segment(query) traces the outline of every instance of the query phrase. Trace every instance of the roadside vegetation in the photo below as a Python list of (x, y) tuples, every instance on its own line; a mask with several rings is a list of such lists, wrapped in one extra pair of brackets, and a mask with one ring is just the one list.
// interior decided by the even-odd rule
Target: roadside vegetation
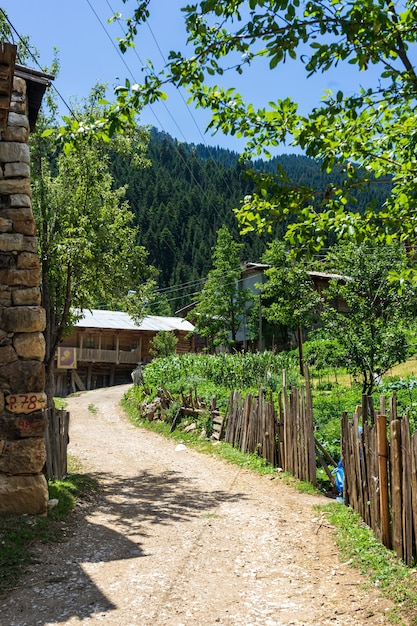
[(64, 480), (48, 482), (49, 496), (51, 505), (46, 516), (0, 515), (0, 596), (18, 585), (21, 577), (29, 568), (35, 556), (36, 549), (42, 544), (50, 542), (59, 542), (63, 540), (64, 536), (63, 532), (78, 501), (88, 499), (98, 488), (98, 482), (83, 472), (76, 460), (69, 458), (69, 474)]

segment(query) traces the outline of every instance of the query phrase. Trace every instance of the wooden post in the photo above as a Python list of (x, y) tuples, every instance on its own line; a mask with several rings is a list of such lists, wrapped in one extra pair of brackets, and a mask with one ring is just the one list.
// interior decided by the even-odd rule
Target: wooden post
[(402, 524), (402, 482), (401, 453), (401, 421), (396, 419), (391, 421), (391, 479), (392, 533), (392, 547), (399, 557), (403, 559)]
[(298, 350), (299, 354), (299, 367), (300, 373), (303, 377), (304, 375), (303, 354), (303, 347), (302, 330), (301, 326), (298, 326), (297, 329)]
[(411, 477), (412, 473), (411, 452), (410, 427), (408, 417), (404, 416), (401, 421), (401, 435), (402, 467), (402, 511), (403, 545), (403, 558), (407, 565), (411, 566), (413, 555), (413, 521), (412, 502)]
[(116, 363), (119, 364), (120, 362), (120, 339), (119, 332), (117, 332), (116, 337)]
[(315, 454), (316, 450), (314, 436), (314, 430), (313, 411), (311, 387), (310, 383), (308, 366), (304, 366), (304, 374), (306, 382), (306, 427), (307, 431), (305, 434), (306, 444), (308, 440), (308, 470), (309, 480), (313, 485), (317, 486), (317, 475)]
[(386, 400), (384, 395), (380, 395), (380, 412), (379, 410), (380, 415), (386, 415)]
[(390, 399), (390, 420), (392, 421), (397, 419), (396, 395), (396, 391), (394, 391), (392, 396)]
[(87, 390), (91, 390), (92, 380), (92, 366), (90, 362), (87, 367), (87, 383), (86, 388), (87, 386)]
[(351, 479), (352, 456), (350, 452), (350, 447), (349, 424), (348, 415), (346, 411), (344, 411), (342, 417), (341, 423), (342, 443), (341, 457), (344, 470), (344, 478), (343, 495), (345, 504), (349, 506), (352, 502), (351, 494), (353, 487)]
[(414, 537), (417, 542), (417, 478), (417, 431), (415, 431), (411, 439), (411, 467), (412, 471), (411, 478), (412, 502), (413, 523), (414, 527)]
[(386, 429), (386, 419), (385, 415), (380, 415), (376, 417), (377, 437), (378, 466), (379, 484), (380, 517), (381, 521), (381, 538), (382, 542), (387, 548), (391, 548), (390, 529), (389, 494), (388, 493), (388, 447)]

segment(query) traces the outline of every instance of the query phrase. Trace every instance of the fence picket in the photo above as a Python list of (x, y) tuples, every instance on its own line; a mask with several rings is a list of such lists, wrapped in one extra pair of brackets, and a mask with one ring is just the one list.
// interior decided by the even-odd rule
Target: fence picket
[(410, 429), (409, 421), (407, 415), (401, 419), (401, 431), (402, 471), (402, 517), (403, 539), (403, 559), (407, 565), (411, 565), (413, 554), (413, 537), (412, 528), (413, 524), (412, 517), (412, 499), (411, 501), (412, 492), (410, 487), (411, 467), (411, 452)]
[(402, 482), (401, 477), (402, 473), (401, 452), (401, 422), (397, 419), (391, 420), (391, 497), (392, 519), (392, 542), (394, 550), (400, 558), (403, 558), (402, 523)]
[[(378, 475), (379, 477), (379, 494), (380, 516), (380, 538), (383, 544), (389, 548), (391, 547), (390, 528), (389, 498), (388, 483), (388, 445), (386, 427), (386, 419), (385, 415), (380, 415), (376, 418), (377, 434)], [(381, 406), (381, 410), (386, 407)]]

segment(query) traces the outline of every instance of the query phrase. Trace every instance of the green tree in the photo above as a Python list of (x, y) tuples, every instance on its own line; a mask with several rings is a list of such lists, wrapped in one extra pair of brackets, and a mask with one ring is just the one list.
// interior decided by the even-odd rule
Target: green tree
[[(212, 111), (209, 129), (244, 137), (247, 141), (247, 155), (267, 153), (280, 143), (288, 142), (303, 149), (307, 155), (319, 159), (325, 172), (336, 168), (344, 176), (340, 184), (329, 184), (322, 188), (292, 185), (283, 172), (257, 176), (256, 192), (247, 195), (237, 213), (243, 229), (269, 230), (274, 223), (292, 218), (285, 236), (292, 244), (302, 244), (314, 249), (322, 247), (331, 230), (340, 238), (362, 240), (368, 236), (390, 242), (393, 238), (416, 243), (415, 225), (417, 157), (415, 148), (417, 139), (417, 77), (415, 67), (417, 6), (413, 0), (383, 2), (379, 0), (336, 0), (332, 2), (288, 0), (202, 0), (183, 7), (187, 36), (186, 52), (172, 51), (164, 68), (159, 73), (152, 64), (144, 82), (129, 93), (130, 85), (119, 91), (122, 107), (135, 109), (164, 97), (164, 85), (170, 83), (187, 89), (194, 104)], [(307, 77), (336, 68), (342, 73), (345, 65), (355, 66), (358, 71), (358, 86), (355, 93), (325, 91), (323, 100), (306, 115), (299, 114), (297, 104), (288, 97), (273, 101), (273, 91), (282, 63), (303, 63)], [(246, 102), (233, 86), (233, 72), (249, 74), (264, 63), (271, 69), (271, 100), (262, 107)], [(383, 181), (391, 183), (391, 192), (382, 209), (376, 210), (371, 201), (362, 215), (355, 211), (355, 194), (357, 189), (379, 184)], [(122, 50), (133, 44), (138, 29), (149, 18), (150, 0), (142, 0), (127, 23), (126, 37), (119, 42)]]
[(235, 345), (237, 334), (247, 313), (247, 309), (252, 297), (250, 290), (240, 289), (239, 284), (241, 270), (240, 261), (240, 252), (243, 245), (235, 242), (227, 227), (223, 226), (217, 233), (217, 243), (213, 250), (212, 263), (213, 268), (209, 272), (196, 306), (188, 316), (194, 321), (196, 333), (208, 339), (210, 348), (217, 346), (226, 346), (231, 347)]
[(305, 266), (300, 262), (294, 262), (287, 250), (283, 242), (276, 240), (269, 245), (262, 261), (270, 266), (265, 272), (266, 282), (259, 286), (261, 291), (262, 314), (269, 322), (283, 326), (297, 335), (301, 373), (303, 373), (302, 330), (308, 331), (318, 320), (321, 304), (321, 297), (315, 289), (314, 284)]
[[(344, 244), (333, 250), (329, 257), (332, 267), (345, 276), (345, 280), (333, 280), (325, 293), (326, 301), (326, 309), (322, 317), (330, 336), (338, 341), (343, 350), (343, 363), (351, 374), (361, 376), (363, 393), (371, 393), (377, 379), (395, 365), (406, 360), (408, 352), (407, 333), (411, 319), (415, 317), (416, 293), (409, 283), (400, 290), (397, 282), (392, 280), (392, 271), (400, 273), (409, 263), (404, 249), (400, 245), (379, 246)], [(343, 299), (347, 306), (347, 312), (338, 311), (334, 303), (336, 299)]]
[(150, 351), (151, 355), (155, 357), (159, 357), (164, 358), (176, 353), (176, 346), (178, 342), (178, 339), (173, 331), (159, 331), (150, 343)]
[[(114, 189), (112, 178), (109, 172), (107, 152), (102, 143), (78, 140), (76, 148), (66, 153), (56, 147), (48, 131), (56, 125), (56, 107), (51, 100), (38, 120), (37, 127), (31, 138), (33, 198), (33, 211), (38, 230), (38, 242), (41, 261), (42, 285), (42, 304), (46, 311), (47, 326), (45, 331), (46, 349), (45, 361), (47, 378), (46, 389), (50, 406), (53, 407), (54, 381), (54, 360), (57, 348), (62, 338), (69, 330), (78, 310), (105, 305), (111, 307), (123, 308), (129, 289), (137, 289), (139, 284), (147, 279), (146, 250), (136, 244), (137, 230), (133, 223), (133, 214), (124, 198), (125, 188)], [(93, 95), (93, 103), (89, 102), (87, 106), (95, 106)], [(84, 114), (80, 110), (79, 120)]]

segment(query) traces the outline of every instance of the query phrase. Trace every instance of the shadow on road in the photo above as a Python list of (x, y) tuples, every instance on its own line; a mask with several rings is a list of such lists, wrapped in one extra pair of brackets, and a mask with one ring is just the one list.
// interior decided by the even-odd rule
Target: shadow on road
[(186, 477), (177, 471), (153, 472), (144, 471), (134, 477), (127, 478), (121, 476), (96, 474), (92, 475), (103, 485), (102, 498), (98, 508), (104, 513), (111, 514), (116, 518), (119, 525), (124, 528), (124, 533), (127, 537), (131, 532), (146, 535), (143, 526), (151, 524), (166, 525), (189, 521), (211, 511), (225, 501), (236, 501), (246, 497), (244, 494), (233, 494), (220, 490), (202, 490), (196, 479)]
[[(2, 619), (6, 619), (9, 626), (28, 626), (64, 623), (74, 617), (81, 620), (114, 610), (118, 608), (106, 594), (106, 590), (98, 588), (90, 573), (105, 567), (108, 562), (121, 560), (132, 561), (126, 564), (133, 576), (140, 571), (140, 564), (135, 564), (133, 560), (143, 556), (152, 558), (152, 554), (143, 549), (143, 542), (160, 526), (183, 524), (213, 512), (224, 501), (236, 501), (246, 498), (245, 494), (233, 494), (220, 490), (202, 489), (195, 479), (186, 477), (177, 471), (153, 472), (143, 471), (133, 478), (103, 473), (91, 474), (101, 485), (96, 500), (83, 515), (81, 504), (77, 516), (75, 531), (64, 543), (48, 547), (46, 553), (46, 562), (36, 564), (31, 570), (30, 580), (23, 589), (10, 595), (0, 609)], [(107, 587), (116, 587), (120, 582), (109, 577)]]

